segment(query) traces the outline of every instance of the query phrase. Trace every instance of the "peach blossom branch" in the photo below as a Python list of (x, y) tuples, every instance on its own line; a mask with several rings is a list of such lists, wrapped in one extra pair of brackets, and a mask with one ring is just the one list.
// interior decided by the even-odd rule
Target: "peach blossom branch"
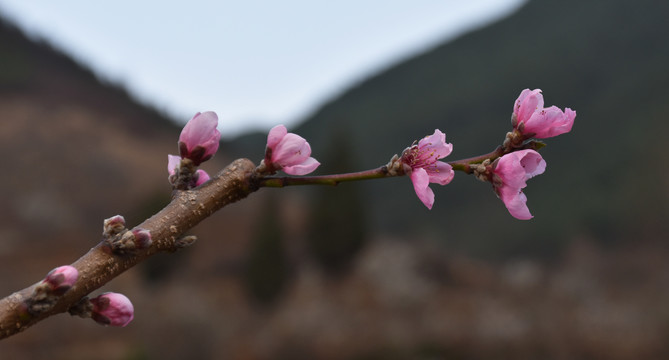
[(159, 252), (172, 252), (179, 249), (178, 239), (182, 234), (219, 209), (246, 197), (258, 189), (254, 184), (254, 170), (256, 166), (249, 159), (238, 159), (229, 165), (209, 182), (194, 190), (176, 191), (171, 202), (158, 213), (136, 226), (150, 231), (153, 241), (149, 247), (122, 255), (113, 254), (107, 242), (101, 242), (72, 264), (79, 271), (79, 277), (74, 286), (64, 293), (52, 307), (39, 313), (30, 312), (27, 305), (35, 294), (34, 290), (40, 282), (12, 294), (0, 300), (0, 339), (16, 334), (53, 315), (66, 312), (84, 297), (147, 258)]

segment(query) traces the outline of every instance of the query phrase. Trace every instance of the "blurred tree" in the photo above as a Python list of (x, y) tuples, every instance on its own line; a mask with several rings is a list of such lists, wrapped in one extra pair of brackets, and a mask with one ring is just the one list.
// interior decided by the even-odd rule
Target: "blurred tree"
[[(307, 250), (329, 274), (339, 274), (346, 270), (354, 257), (364, 246), (367, 236), (365, 211), (360, 192), (360, 187), (352, 184), (340, 185), (337, 189), (325, 188), (316, 189), (313, 199), (311, 217), (307, 240)], [(357, 168), (354, 159), (354, 152), (346, 131), (340, 128), (331, 139), (329, 150), (322, 159), (322, 163), (327, 165), (327, 173), (341, 173), (350, 171)]]
[(283, 238), (284, 234), (279, 217), (279, 213), (275, 198), (270, 195), (267, 200), (263, 211), (259, 218), (259, 225), (251, 244), (251, 248), (246, 262), (245, 277), (245, 285), (249, 295), (261, 305), (268, 305), (274, 302), (281, 294), (289, 277), (289, 271)]

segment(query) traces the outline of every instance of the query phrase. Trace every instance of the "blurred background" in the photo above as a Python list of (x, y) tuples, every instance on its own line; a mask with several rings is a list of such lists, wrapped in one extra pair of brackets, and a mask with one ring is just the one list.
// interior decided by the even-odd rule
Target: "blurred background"
[[(98, 359), (473, 359), (656, 359), (669, 358), (669, 246), (665, 243), (669, 227), (669, 173), (665, 147), (669, 110), (669, 3), (658, 1), (533, 0), (500, 8), (484, 27), (481, 18), (448, 33), (432, 34), (432, 39), (361, 67), (365, 72), (325, 90), (308, 104), (267, 119), (290, 123), (289, 129), (310, 140), (314, 156), (322, 162), (318, 174), (376, 168), (414, 141), (440, 128), (455, 145), (452, 160), (491, 152), (509, 129), (512, 104), (523, 88), (543, 88), (546, 106), (570, 107), (578, 112), (573, 132), (550, 140), (541, 153), (548, 163), (547, 172), (531, 180), (526, 192), (534, 219), (520, 222), (511, 217), (490, 187), (458, 172), (450, 186), (433, 186), (437, 202), (430, 212), (418, 200), (408, 179), (402, 178), (321, 188), (264, 189), (214, 215), (192, 231), (201, 240), (177, 254), (159, 255), (122, 275), (99, 290), (125, 293), (135, 304), (136, 318), (127, 328), (104, 328), (92, 322), (60, 314), (0, 343), (1, 358)], [(74, 261), (99, 241), (103, 219), (121, 213), (130, 225), (139, 223), (170, 201), (165, 154), (175, 153), (178, 134), (191, 104), (164, 106), (131, 86), (121, 87), (82, 58), (75, 60), (56, 42), (23, 33), (21, 21), (5, 16), (0, 27), (0, 147), (4, 157), (4, 174), (0, 179), (0, 289), (4, 297), (41, 279), (51, 268)], [(225, 139), (215, 159), (203, 167), (213, 173), (238, 156), (260, 161), (263, 155), (267, 124), (261, 121)], [(292, 82), (279, 80), (270, 86), (291, 91)], [(351, 11), (375, 24), (374, 11), (361, 12)], [(235, 122), (251, 122), (242, 115)]]

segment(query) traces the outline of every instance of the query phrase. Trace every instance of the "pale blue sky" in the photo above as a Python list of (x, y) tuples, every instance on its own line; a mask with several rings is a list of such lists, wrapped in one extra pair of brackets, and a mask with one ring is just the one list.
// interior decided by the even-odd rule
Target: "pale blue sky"
[(521, 6), (526, 0), (366, 0), (320, 1), (316, 0), (250, 1), (153, 1), (120, 0), (110, 1), (71, 0), (0, 0), (0, 11), (33, 36), (45, 39), (92, 68), (99, 76), (124, 85), (137, 98), (185, 122), (197, 111), (213, 110), (219, 114), (223, 136), (229, 137), (252, 128), (266, 129), (280, 122), (290, 126), (350, 85), (381, 69), (440, 42), (505, 15)]

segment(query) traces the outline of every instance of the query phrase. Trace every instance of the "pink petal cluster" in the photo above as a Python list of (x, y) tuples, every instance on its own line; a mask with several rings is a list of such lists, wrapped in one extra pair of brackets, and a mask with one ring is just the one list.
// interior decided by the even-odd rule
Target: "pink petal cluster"
[(564, 112), (555, 106), (544, 108), (544, 100), (540, 89), (530, 90), (525, 88), (515, 102), (512, 116), (514, 127), (524, 134), (528, 134), (535, 138), (547, 138), (556, 136), (570, 131), (573, 125), (576, 114), (576, 112), (569, 108), (565, 108)]
[(310, 173), (316, 169), (320, 164), (315, 158), (311, 157), (311, 149), (309, 143), (303, 138), (293, 133), (288, 133), (285, 125), (277, 125), (270, 130), (267, 140), (266, 152), (264, 162), (268, 168), (270, 173), (281, 170), (290, 175), (304, 175)]
[(118, 326), (123, 327), (132, 321), (134, 317), (134, 307), (128, 298), (122, 294), (110, 292), (108, 292), (90, 300), (93, 305), (92, 318), (97, 322), (104, 325)]
[(497, 193), (506, 206), (511, 215), (520, 220), (527, 220), (533, 218), (526, 204), (527, 199), (522, 189), (526, 187), (526, 181), (531, 178), (544, 172), (546, 167), (546, 163), (538, 152), (530, 149), (513, 152), (502, 156), (498, 161), (493, 171), (495, 177), (493, 184)]
[(77, 280), (79, 275), (77, 269), (72, 266), (67, 265), (65, 266), (61, 266), (54, 269), (49, 272), (44, 280), (51, 288), (55, 292), (63, 293), (69, 289), (74, 285)]
[(454, 172), (451, 166), (445, 162), (437, 161), (447, 156), (452, 152), (453, 145), (445, 142), (445, 134), (436, 129), (433, 135), (427, 136), (420, 140), (417, 145), (412, 146), (403, 152), (400, 160), (402, 163), (405, 173), (409, 174), (416, 193), (418, 197), (428, 209), (432, 209), (434, 202), (434, 192), (427, 186), (431, 183), (437, 183), (441, 185), (446, 185), (454, 178)]
[(178, 143), (181, 157), (190, 159), (197, 166), (214, 156), (219, 147), (220, 137), (220, 132), (217, 130), (218, 120), (216, 113), (212, 112), (196, 113), (193, 118), (185, 125), (180, 135)]

